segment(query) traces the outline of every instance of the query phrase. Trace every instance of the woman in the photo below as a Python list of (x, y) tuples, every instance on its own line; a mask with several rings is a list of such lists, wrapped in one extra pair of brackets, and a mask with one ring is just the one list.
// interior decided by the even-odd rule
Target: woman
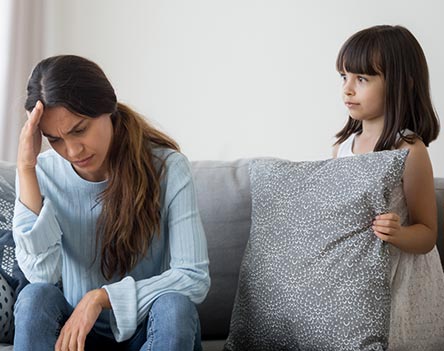
[[(208, 258), (205, 238), (197, 207), (189, 163), (173, 140), (148, 124), (141, 116), (117, 101), (113, 88), (101, 69), (94, 63), (81, 57), (67, 55), (47, 58), (36, 66), (28, 82), (26, 108), (29, 117), (20, 135), (17, 165), (17, 198), (14, 217), (14, 237), (19, 265), (31, 283), (21, 292), (15, 307), (16, 330), (14, 344), (18, 350), (193, 350), (200, 350), (200, 329), (195, 304), (203, 301), (209, 289)], [(42, 134), (48, 139), (53, 149), (40, 154)], [(60, 280), (64, 289), (57, 286)]]

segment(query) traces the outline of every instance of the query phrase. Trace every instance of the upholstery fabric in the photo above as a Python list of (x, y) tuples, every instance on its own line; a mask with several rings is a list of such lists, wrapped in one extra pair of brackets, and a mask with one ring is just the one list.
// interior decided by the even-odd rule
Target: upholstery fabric
[(12, 222), (15, 199), (15, 165), (10, 163), (0, 161), (0, 239), (0, 273), (12, 288), (16, 296), (22, 288), (28, 283), (22, 272), (18, 266), (15, 255), (15, 245), (12, 234)]
[(2, 171), (0, 175), (0, 229), (7, 230), (12, 228), (12, 222), (14, 206), (15, 198), (14, 183), (15, 175), (15, 168), (10, 164), (4, 162), (0, 162), (0, 166)]
[(15, 198), (14, 181), (15, 183), (15, 167), (13, 164), (1, 161), (0, 166), (1, 171), (0, 176), (0, 342), (5, 343), (12, 342), (14, 326), (13, 317), (13, 304), (18, 293), (28, 282), (19, 268), (15, 256), (15, 245), (11, 234), (13, 213)]
[(293, 162), (278, 160), (256, 160), (251, 163), (250, 170), (252, 198), (252, 220), (250, 237), (241, 267), (238, 290), (232, 316), (230, 331), (225, 350), (386, 350), (388, 341), (390, 308), (389, 269), (388, 246), (375, 236), (371, 228), (372, 221), (376, 215), (387, 212), (392, 189), (401, 182), (407, 150), (377, 152), (358, 156), (311, 162)]
[(197, 306), (200, 316), (202, 339), (214, 339), (225, 340), (228, 334), (232, 309), (237, 286), (239, 269), (250, 229), (251, 207), (250, 184), (248, 171), (249, 160), (241, 159), (234, 161), (198, 161), (192, 162), (192, 169), (200, 212), (207, 240), (208, 252), (210, 263), (209, 267), (211, 279), (211, 286), (208, 294), (204, 302)]
[(0, 273), (0, 342), (8, 343), (12, 341), (13, 335), (14, 324), (13, 319), (13, 306), (15, 299), (15, 295), (13, 290), (6, 281)]
[(14, 291), (16, 296), (23, 288), (25, 286), (29, 283), (18, 265), (16, 258), (15, 251), (15, 244), (11, 230), (6, 230), (0, 229), (0, 273), (3, 277), (8, 283)]

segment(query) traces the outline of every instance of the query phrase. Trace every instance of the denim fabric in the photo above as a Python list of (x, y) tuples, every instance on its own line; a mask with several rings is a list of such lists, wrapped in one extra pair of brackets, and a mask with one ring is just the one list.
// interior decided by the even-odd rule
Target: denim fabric
[[(198, 315), (195, 306), (188, 297), (175, 293), (169, 293), (161, 296), (154, 301), (146, 319), (138, 328), (135, 333), (129, 340), (119, 343), (112, 339), (97, 333), (94, 329), (87, 335), (85, 351), (111, 350), (132, 351), (149, 351), (154, 350), (159, 351), (186, 350), (201, 351), (200, 328)], [(23, 351), (39, 350), (40, 351), (53, 350), (61, 329), (73, 311), (73, 307), (69, 305), (60, 289), (53, 285), (45, 283), (34, 283), (25, 287), (20, 294), (15, 306), (15, 316), (16, 330), (14, 342), (14, 348)]]

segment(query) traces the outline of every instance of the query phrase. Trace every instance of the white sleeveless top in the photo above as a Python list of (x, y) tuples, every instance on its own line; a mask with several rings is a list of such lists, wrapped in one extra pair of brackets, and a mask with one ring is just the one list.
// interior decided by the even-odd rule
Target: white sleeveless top
[[(420, 255), (406, 253), (391, 245), (389, 247), (391, 258), (391, 313), (389, 346), (388, 351), (435, 351), (444, 350), (444, 275), (439, 255), (436, 246), (428, 254)], [(394, 189), (389, 207), (391, 212), (396, 213), (400, 216), (402, 225), (408, 225), (408, 211), (403, 191), (402, 184)], [(353, 149), (355, 133), (339, 145), (337, 157), (354, 156)]]

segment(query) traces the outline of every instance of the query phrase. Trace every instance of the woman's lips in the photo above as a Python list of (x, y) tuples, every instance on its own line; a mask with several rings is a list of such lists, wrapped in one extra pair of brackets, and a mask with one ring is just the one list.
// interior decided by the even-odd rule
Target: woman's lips
[(72, 163), (77, 166), (79, 167), (83, 167), (87, 166), (89, 162), (93, 157), (93, 155), (92, 155), (88, 157), (78, 161), (73, 161)]

